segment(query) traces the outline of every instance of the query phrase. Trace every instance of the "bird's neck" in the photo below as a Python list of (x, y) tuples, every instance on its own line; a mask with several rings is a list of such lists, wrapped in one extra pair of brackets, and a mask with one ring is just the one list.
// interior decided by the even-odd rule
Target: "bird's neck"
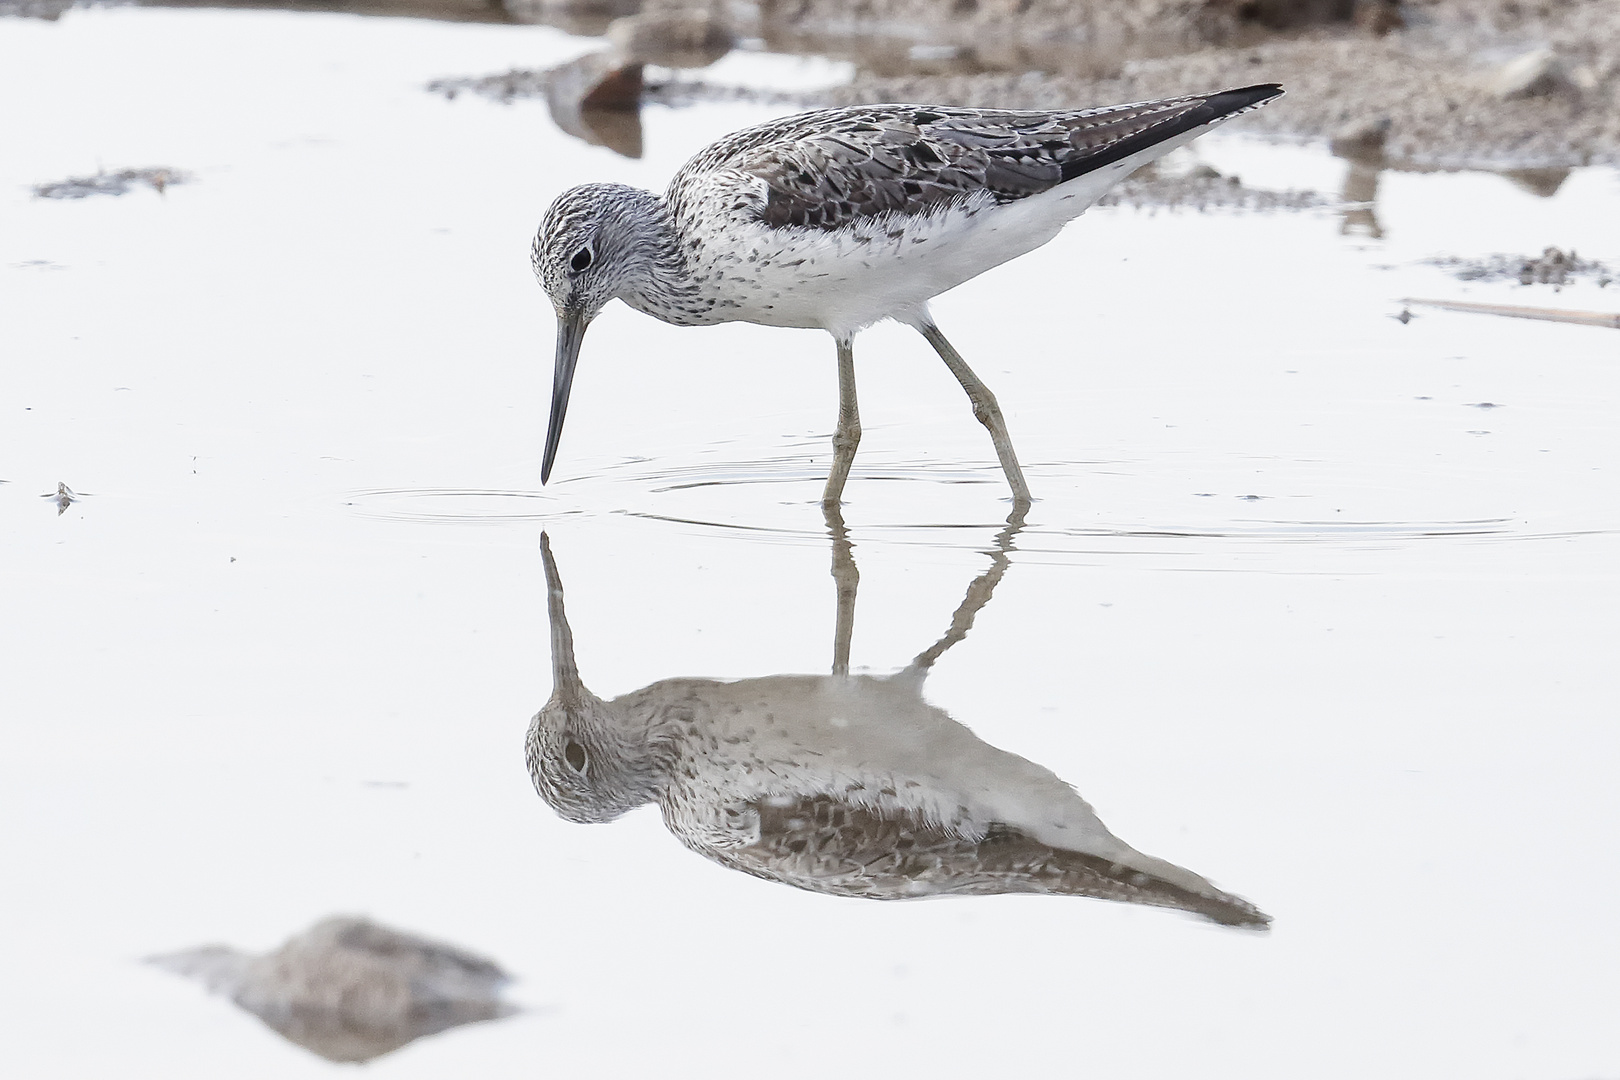
[(696, 325), (714, 321), (708, 316), (714, 305), (713, 299), (705, 299), (692, 272), (672, 215), (661, 199), (648, 192), (639, 192), (624, 205), (625, 221), (635, 255), (634, 270), (617, 295), (633, 308), (667, 322), (679, 325)]

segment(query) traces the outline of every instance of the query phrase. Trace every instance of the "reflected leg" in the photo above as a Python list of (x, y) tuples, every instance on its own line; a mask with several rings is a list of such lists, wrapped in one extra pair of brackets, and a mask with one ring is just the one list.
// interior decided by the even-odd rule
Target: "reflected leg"
[(838, 422), (832, 440), (834, 454), (832, 466), (823, 495), (823, 504), (839, 504), (861, 435), (861, 430), (857, 402), (851, 337), (837, 337), (839, 392), (839, 409)]
[(1377, 217), (1376, 205), (1380, 173), (1377, 167), (1352, 161), (1342, 189), (1342, 198), (1347, 207), (1342, 211), (1341, 234), (1348, 235), (1359, 233), (1378, 239), (1384, 235)]
[(823, 503), (824, 516), (832, 541), (832, 573), (835, 583), (837, 604), (832, 669), (834, 675), (848, 675), (856, 597), (860, 574), (853, 558), (853, 547), (837, 502)]
[(1014, 540), (1025, 524), (1027, 506), (1019, 505), (1008, 517), (1006, 526), (995, 537), (993, 549), (987, 552), (991, 557), (991, 566), (970, 584), (964, 599), (953, 615), (950, 627), (936, 643), (916, 657), (901, 674), (920, 681), (944, 652), (967, 636), (978, 613), (989, 601), (993, 592), (1011, 564), (1010, 555), (1014, 548)]
[(973, 372), (927, 314), (912, 324), (930, 343), (965, 390), (972, 404), (974, 415), (989, 431), (1016, 505), (1027, 505), (1031, 498), (996, 399), (988, 388)]

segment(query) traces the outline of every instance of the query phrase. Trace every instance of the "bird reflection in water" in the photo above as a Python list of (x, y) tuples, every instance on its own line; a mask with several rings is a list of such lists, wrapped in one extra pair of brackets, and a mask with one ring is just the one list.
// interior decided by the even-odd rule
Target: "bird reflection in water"
[(220, 944), (148, 958), (150, 964), (202, 981), (210, 992), (226, 996), (289, 1040), (333, 1062), (365, 1062), (419, 1039), (464, 1024), (502, 1018), (518, 1011), (498, 998), (509, 977), (494, 963), (450, 945), (398, 931), (359, 917), (337, 916), (324, 919), (268, 954), (253, 955)]
[(529, 770), (539, 793), (561, 817), (577, 823), (606, 823), (647, 802), (659, 805), (667, 826), (685, 846), (729, 868), (815, 892), (880, 900), (1009, 893), (1084, 896), (1184, 910), (1226, 925), (1264, 930), (1270, 917), (1187, 869), (1137, 851), (1114, 836), (1082, 798), (1052, 771), (985, 742), (923, 697), (923, 683), (933, 663), (965, 635), (1006, 570), (1022, 516), (1016, 513), (997, 538), (990, 568), (972, 583), (947, 632), (904, 669), (889, 676), (850, 675), (848, 661), (857, 579), (850, 541), (834, 506), (828, 508), (839, 602), (832, 675), (775, 675), (736, 681), (673, 677), (607, 701), (586, 690), (579, 676), (556, 563), (543, 535), (554, 680), (553, 696), (531, 722), (526, 747)]

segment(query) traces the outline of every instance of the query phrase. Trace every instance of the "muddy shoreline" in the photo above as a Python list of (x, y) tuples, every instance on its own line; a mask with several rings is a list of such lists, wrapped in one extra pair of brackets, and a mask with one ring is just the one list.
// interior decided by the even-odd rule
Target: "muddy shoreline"
[[(883, 101), (922, 101), (989, 107), (1034, 108), (1084, 107), (1264, 81), (1282, 82), (1290, 95), (1245, 121), (1246, 128), (1298, 139), (1359, 139), (1358, 156), (1398, 166), (1515, 169), (1620, 163), (1620, 0), (1429, 0), (1246, 4), (1233, 0), (774, 0), (692, 5), (691, 0), (529, 0), (528, 16), (576, 30), (604, 32), (611, 14), (631, 8), (679, 27), (681, 17), (722, 20), (743, 47), (848, 60), (857, 70), (850, 84), (799, 98), (805, 106)], [(1283, 8), (1321, 16), (1286, 24)], [(600, 13), (599, 24), (581, 20), (590, 10)]]
[[(1237, 44), (1211, 44), (1173, 55), (1124, 59), (1112, 73), (1028, 75), (994, 72), (888, 77), (863, 71), (853, 84), (829, 96), (834, 101), (923, 98), (1003, 107), (1047, 107), (1133, 100), (1259, 81), (1281, 81), (1289, 96), (1244, 121), (1247, 128), (1302, 138), (1328, 139), (1347, 131), (1379, 129), (1381, 138), (1364, 151), (1393, 163), (1447, 167), (1544, 168), (1620, 162), (1620, 3), (1550, 5), (1548, 18), (1479, 19), (1483, 9), (1515, 7), (1509, 3), (1411, 5), (1406, 26), (1376, 37), (1352, 25), (1324, 27)], [(1515, 87), (1508, 82), (1514, 66), (1540, 65), (1540, 82)]]
[[(1336, 140), (1370, 163), (1399, 167), (1557, 169), (1589, 164), (1620, 164), (1620, 0), (136, 0), (144, 6), (282, 8), (467, 21), (547, 24), (580, 36), (598, 36), (627, 60), (679, 67), (707, 64), (730, 47), (848, 60), (856, 71), (849, 84), (792, 97), (803, 106), (904, 101), (1019, 108), (1084, 107), (1264, 81), (1281, 82), (1290, 93), (1272, 106), (1244, 119), (1244, 128), (1290, 138)], [(508, 97), (545, 93), (546, 71), (512, 72), (479, 88), (475, 71), (456, 81), (467, 88)], [(744, 86), (704, 86), (693, 71), (696, 93), (662, 79), (669, 97), (699, 100), (706, 93), (783, 102), (783, 96)], [(56, 19), (71, 9), (63, 0), (0, 0), (0, 13)]]

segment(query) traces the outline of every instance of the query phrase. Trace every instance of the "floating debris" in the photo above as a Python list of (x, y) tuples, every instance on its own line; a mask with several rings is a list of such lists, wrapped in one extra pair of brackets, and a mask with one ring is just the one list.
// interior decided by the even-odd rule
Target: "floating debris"
[(1097, 206), (1129, 206), (1140, 209), (1147, 208), (1223, 209), (1267, 212), (1312, 209), (1338, 202), (1317, 192), (1302, 190), (1269, 190), (1245, 186), (1239, 176), (1222, 174), (1207, 165), (1199, 165), (1178, 174), (1149, 164), (1117, 185), (1096, 201)]
[(1522, 285), (1543, 284), (1562, 286), (1580, 278), (1596, 278), (1600, 287), (1606, 287), (1613, 279), (1613, 271), (1603, 263), (1580, 258), (1574, 250), (1567, 252), (1549, 245), (1540, 256), (1494, 255), (1476, 259), (1441, 257), (1425, 260), (1426, 264), (1441, 267), (1462, 280), (1516, 280)]
[(479, 77), (457, 77), (436, 79), (427, 84), (426, 89), (430, 92), (441, 94), (453, 101), (462, 91), (469, 91), (504, 103), (519, 97), (540, 97), (545, 95), (551, 74), (551, 70), (514, 69), (505, 73)]
[(120, 195), (127, 193), (136, 183), (144, 183), (163, 195), (168, 186), (189, 182), (191, 177), (180, 170), (169, 168), (124, 169), (117, 172), (100, 171), (89, 177), (77, 177), (55, 182), (36, 185), (33, 190), (36, 197), (61, 199), (77, 199), (99, 194)]
[[(670, 107), (680, 107), (717, 102), (741, 102), (809, 108), (821, 104), (822, 96), (813, 93), (764, 90), (736, 84), (723, 84), (694, 79), (670, 78), (655, 82), (646, 82), (640, 89), (640, 104), (654, 103)], [(571, 70), (581, 61), (574, 61), (556, 68), (539, 70), (517, 69), (489, 76), (442, 78), (428, 83), (426, 89), (453, 100), (464, 90), (505, 103), (518, 98), (540, 97), (550, 99), (553, 83), (561, 78), (574, 81), (580, 76)], [(611, 50), (591, 56), (617, 55)]]
[(221, 944), (146, 958), (148, 963), (203, 982), (209, 992), (224, 995), (292, 1042), (334, 1062), (365, 1062), (424, 1037), (461, 1025), (507, 1017), (518, 1010), (498, 998), (510, 977), (491, 961), (450, 945), (392, 929), (360, 917), (334, 916), (322, 920), (273, 951), (258, 957)]
[(40, 497), (54, 500), (57, 506), (59, 517), (71, 505), (82, 497), (71, 489), (63, 482), (59, 482), (57, 489), (54, 493), (46, 493)]
[(737, 84), (719, 83), (698, 79), (671, 78), (648, 83), (643, 94), (643, 102), (675, 107), (726, 102), (736, 102), (806, 109), (821, 106), (823, 99), (821, 94), (799, 91), (781, 91), (755, 88)]
[(1620, 329), (1620, 313), (1583, 312), (1522, 306), (1412, 298), (1401, 301), (1406, 304), (1417, 304), (1451, 311), (1488, 314), (1510, 317)]

